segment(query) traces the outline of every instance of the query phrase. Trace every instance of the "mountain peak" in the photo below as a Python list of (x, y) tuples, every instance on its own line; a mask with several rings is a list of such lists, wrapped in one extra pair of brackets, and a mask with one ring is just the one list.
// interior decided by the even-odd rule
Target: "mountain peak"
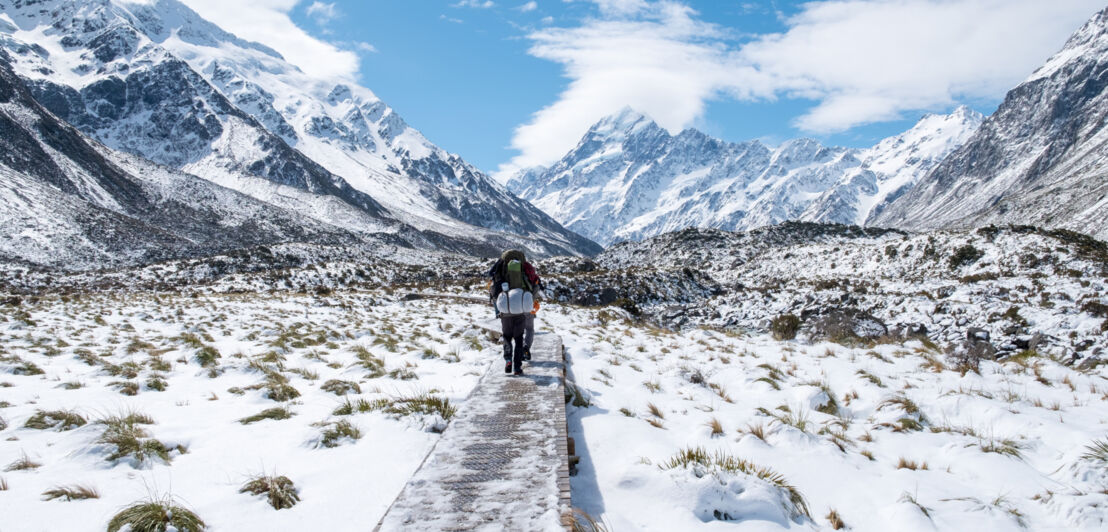
[(1049, 59), (1027, 79), (1025, 83), (1052, 76), (1071, 63), (1085, 61), (1097, 62), (1102, 60), (1108, 52), (1108, 8), (1105, 8), (1092, 16), (1084, 25), (1071, 35), (1062, 49)]
[(628, 134), (647, 126), (655, 124), (653, 120), (644, 114), (637, 111), (630, 106), (626, 106), (617, 112), (603, 118), (597, 122), (590, 128), (590, 132), (604, 133), (623, 132)]

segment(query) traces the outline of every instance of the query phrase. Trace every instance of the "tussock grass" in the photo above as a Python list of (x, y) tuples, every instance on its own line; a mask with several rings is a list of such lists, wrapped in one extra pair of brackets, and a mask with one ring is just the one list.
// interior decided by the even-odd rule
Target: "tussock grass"
[(149, 433), (139, 425), (154, 424), (151, 417), (135, 412), (130, 412), (124, 415), (113, 416), (96, 421), (105, 426), (105, 430), (98, 439), (97, 443), (116, 447), (105, 459), (109, 461), (117, 461), (126, 458), (130, 458), (140, 465), (156, 458), (168, 463), (171, 459), (169, 453), (171, 449), (156, 439), (150, 437)]
[(835, 509), (830, 509), (830, 510), (826, 517), (830, 526), (834, 530), (841, 530), (848, 527)]
[(75, 429), (85, 425), (87, 421), (84, 417), (72, 410), (60, 410), (48, 411), (38, 410), (24, 423), (24, 427), (39, 430), (44, 430), (55, 428), (59, 431), (66, 431)]
[(810, 514), (805, 500), (798, 490), (787, 482), (783, 476), (769, 468), (757, 465), (749, 461), (732, 456), (720, 451), (712, 453), (701, 447), (682, 449), (667, 461), (659, 466), (662, 470), (698, 468), (712, 474), (728, 473), (749, 475), (762, 480), (784, 491), (790, 504), (788, 511), (794, 517), (806, 516), (810, 518)]
[(283, 407), (275, 407), (273, 408), (266, 409), (257, 414), (243, 418), (239, 420), (240, 423), (246, 425), (265, 420), (281, 420), (288, 419), (294, 416), (295, 413)]
[(896, 469), (908, 469), (913, 471), (918, 470), (928, 470), (929, 468), (926, 462), (918, 463), (912, 460), (907, 459), (903, 457), (900, 457), (897, 464)]
[(10, 487), (7, 481), (7, 480), (2, 477), (0, 477), (0, 491), (8, 491)]
[(285, 476), (278, 476), (256, 475), (246, 482), (239, 491), (239, 493), (249, 493), (253, 495), (265, 495), (269, 504), (276, 510), (291, 508), (300, 501), (297, 489), (292, 481)]
[(577, 508), (573, 508), (571, 512), (571, 517), (572, 521), (570, 529), (571, 532), (608, 532), (608, 527), (585, 512)]
[(5, 430), (8, 426), (8, 422), (1, 416), (0, 417), (0, 431), (1, 431)]
[(647, 408), (650, 415), (655, 417), (659, 419), (664, 419), (665, 417), (664, 412), (652, 402), (648, 403)]
[(282, 402), (291, 400), (301, 396), (300, 392), (290, 385), (288, 378), (278, 372), (271, 371), (266, 374), (266, 379), (263, 385), (266, 391), (264, 395), (268, 398), (275, 401)]
[(41, 467), (41, 463), (36, 462), (28, 457), (25, 452), (21, 454), (21, 458), (20, 458), (11, 463), (5, 468), (5, 472), (20, 471), (32, 470)]
[(377, 378), (385, 375), (385, 362), (371, 353), (369, 350), (362, 346), (355, 346), (351, 349), (358, 361), (356, 364), (361, 366), (367, 370), (366, 378)]
[(754, 424), (752, 423), (747, 425), (745, 432), (754, 436), (760, 440), (766, 443), (766, 439), (765, 426), (762, 424)]
[(999, 454), (1022, 460), (1023, 456), (1021, 450), (1025, 446), (1016, 440), (1005, 438), (999, 439), (987, 438), (983, 438), (975, 444), (984, 452)]
[(356, 383), (351, 381), (335, 379), (330, 379), (323, 384), (320, 388), (323, 391), (329, 392), (339, 396), (344, 396), (349, 393), (353, 393), (360, 394), (362, 390), (360, 386)]
[(386, 414), (397, 417), (416, 415), (437, 415), (448, 421), (456, 415), (458, 409), (450, 403), (449, 399), (424, 392), (410, 396), (400, 396), (378, 399), (374, 401), (368, 401), (360, 400), (354, 403), (354, 410), (360, 412), (374, 411), (379, 410)]
[(1108, 439), (1102, 440), (1104, 441), (1095, 440), (1085, 447), (1086, 451), (1080, 458), (1084, 460), (1102, 464), (1103, 465), (1108, 465)]
[(917, 508), (930, 520), (931, 518), (930, 512), (933, 510), (921, 504), (915, 494), (906, 491), (903, 492), (899, 501), (911, 504)]
[(704, 424), (711, 430), (710, 434), (712, 437), (721, 436), (724, 434), (724, 431), (721, 423), (718, 418), (713, 418)]
[(855, 373), (860, 376), (879, 387), (885, 387), (885, 385), (880, 378), (865, 370), (860, 369)]
[(213, 346), (205, 345), (199, 349), (195, 355), (195, 360), (203, 367), (213, 367), (219, 364), (219, 359), (223, 357)]
[(775, 390), (781, 390), (779, 383), (768, 376), (764, 376), (754, 380), (757, 382), (764, 382), (771, 386)]
[(58, 486), (50, 489), (43, 492), (43, 500), (48, 501), (58, 499), (63, 499), (67, 501), (94, 499), (100, 499), (100, 494), (94, 487), (83, 485), (73, 485), (71, 486)]
[(206, 530), (206, 525), (194, 512), (177, 504), (169, 496), (162, 499), (153, 499), (132, 504), (115, 515), (108, 524), (107, 532), (118, 532), (125, 528), (131, 532), (164, 532), (171, 528), (179, 532), (197, 532)]
[(317, 443), (316, 447), (333, 448), (342, 444), (344, 440), (359, 440), (362, 436), (361, 431), (347, 420), (341, 420), (336, 422), (323, 422), (316, 425), (323, 427), (323, 430)]

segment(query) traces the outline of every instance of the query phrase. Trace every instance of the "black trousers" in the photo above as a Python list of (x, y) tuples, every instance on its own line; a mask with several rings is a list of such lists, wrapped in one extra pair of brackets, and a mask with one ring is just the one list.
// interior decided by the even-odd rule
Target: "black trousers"
[(522, 368), (524, 349), (524, 335), (526, 323), (525, 315), (517, 315), (513, 316), (502, 316), (501, 320), (504, 345), (504, 357), (505, 361), (512, 361), (514, 369), (518, 370)]

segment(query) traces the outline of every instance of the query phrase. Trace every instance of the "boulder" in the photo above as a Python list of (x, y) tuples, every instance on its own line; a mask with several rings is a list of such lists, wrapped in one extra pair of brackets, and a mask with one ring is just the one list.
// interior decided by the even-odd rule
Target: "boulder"
[(806, 318), (805, 327), (812, 338), (833, 339), (855, 338), (874, 339), (888, 334), (888, 327), (883, 321), (869, 314), (854, 308), (846, 307), (837, 307), (815, 311)]

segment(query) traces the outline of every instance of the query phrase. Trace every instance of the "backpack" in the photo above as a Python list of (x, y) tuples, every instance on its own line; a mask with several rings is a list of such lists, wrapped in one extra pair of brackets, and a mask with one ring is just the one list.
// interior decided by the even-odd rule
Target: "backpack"
[(504, 279), (509, 284), (509, 290), (519, 288), (531, 291), (530, 282), (524, 274), (522, 261), (517, 260), (512, 260), (507, 263)]

